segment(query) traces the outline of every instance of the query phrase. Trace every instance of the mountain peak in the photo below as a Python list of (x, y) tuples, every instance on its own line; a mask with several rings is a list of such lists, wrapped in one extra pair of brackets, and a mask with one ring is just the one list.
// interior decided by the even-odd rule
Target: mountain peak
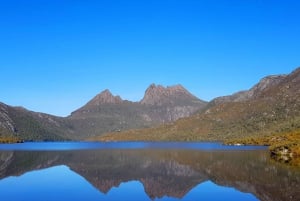
[(172, 104), (179, 101), (187, 101), (185, 100), (191, 101), (200, 100), (194, 96), (189, 92), (181, 85), (179, 83), (178, 85), (163, 87), (165, 86), (159, 85), (151, 84), (147, 89), (143, 98), (140, 102), (140, 103), (148, 105), (155, 105)]
[(88, 104), (89, 105), (97, 105), (97, 106), (99, 105), (108, 103), (113, 104), (118, 104), (123, 102), (123, 101), (120, 96), (116, 96), (112, 95), (112, 93), (107, 89), (103, 91), (99, 94), (94, 97)]

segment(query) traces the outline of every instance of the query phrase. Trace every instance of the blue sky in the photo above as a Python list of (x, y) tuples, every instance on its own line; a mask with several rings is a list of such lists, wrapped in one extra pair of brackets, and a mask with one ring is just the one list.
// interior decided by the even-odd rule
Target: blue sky
[(152, 83), (167, 85), (181, 84), (200, 99), (209, 100), (218, 96), (227, 95), (240, 90), (248, 89), (266, 75), (288, 73), (300, 65), (300, 3), (296, 0), (185, 0), (178, 1), (174, 0), (101, 0), (26, 0), (0, 0), (0, 102), (16, 106), (21, 105), (31, 110), (62, 116), (66, 116), (105, 89), (110, 89), (112, 93), (128, 100), (138, 101), (143, 97), (145, 89)]

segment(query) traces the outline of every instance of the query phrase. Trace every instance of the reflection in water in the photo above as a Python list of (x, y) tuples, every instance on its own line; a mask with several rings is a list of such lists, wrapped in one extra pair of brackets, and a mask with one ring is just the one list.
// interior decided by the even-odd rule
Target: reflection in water
[[(133, 181), (122, 183), (117, 187), (113, 187), (106, 194), (100, 192), (80, 176), (71, 170), (66, 166), (61, 165), (41, 170), (29, 172), (19, 177), (10, 177), (2, 180), (0, 183), (1, 194), (2, 198), (7, 198), (11, 201), (28, 200), (32, 201), (37, 200), (49, 201), (66, 200), (78, 201), (87, 200), (92, 201), (107, 200), (111, 201), (113, 200), (117, 201), (122, 200), (151, 200), (145, 193), (142, 183), (138, 181)], [(194, 187), (190, 192), (181, 199), (182, 201), (195, 200), (201, 198), (201, 200), (210, 200), (217, 201), (230, 200), (232, 201), (237, 200), (250, 201), (257, 200), (253, 195), (237, 191), (233, 188), (223, 187), (217, 185), (209, 181), (207, 181)], [(165, 196), (156, 201), (174, 201), (179, 199)]]
[[(170, 200), (214, 200), (211, 196), (216, 195), (218, 199), (227, 200), (225, 196), (229, 196), (228, 200), (234, 200), (235, 196), (239, 200), (255, 200), (255, 197), (260, 200), (282, 201), (287, 200), (300, 200), (300, 171), (273, 163), (269, 159), (267, 151), (262, 150), (252, 151), (222, 151), (172, 150), (145, 149), (135, 150), (107, 150), (103, 150), (59, 151), (45, 152), (39, 151), (20, 151), (14, 152), (4, 151), (0, 152), (0, 193), (6, 191), (7, 182), (19, 183), (14, 181), (37, 172), (29, 173), (17, 178), (7, 176), (21, 175), (27, 172), (52, 167), (52, 175), (46, 174), (37, 177), (42, 184), (36, 194), (41, 196), (46, 194), (40, 192), (53, 192), (61, 198), (67, 194), (67, 189), (60, 190), (48, 185), (50, 182), (43, 182), (44, 176), (58, 179), (57, 187), (61, 186), (70, 180), (72, 185), (77, 184), (71, 192), (82, 193), (85, 198), (79, 200), (93, 200), (93, 195), (99, 200), (124, 200), (125, 195), (130, 195), (141, 200), (157, 199)], [(74, 198), (56, 199), (57, 200), (75, 200), (82, 195), (78, 195)], [(14, 188), (14, 193), (19, 195), (19, 189)], [(116, 196), (110, 198), (104, 197), (112, 194)], [(205, 194), (210, 198), (204, 198)], [(73, 179), (69, 179), (70, 174)], [(26, 200), (34, 200), (30, 198)]]

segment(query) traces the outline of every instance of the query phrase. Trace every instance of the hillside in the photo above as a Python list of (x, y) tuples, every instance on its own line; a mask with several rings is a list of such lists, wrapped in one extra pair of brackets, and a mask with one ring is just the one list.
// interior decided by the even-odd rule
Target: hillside
[(13, 107), (0, 103), (0, 137), (13, 137), (24, 140), (66, 140), (71, 138), (72, 129), (70, 124), (62, 118), (46, 114), (34, 112), (25, 109), (21, 107)]
[(108, 140), (149, 140), (158, 141), (162, 140), (171, 141), (217, 140), (224, 141), (224, 140), (252, 136), (263, 136), (281, 132), (287, 132), (300, 129), (300, 68), (298, 68), (288, 75), (270, 76), (264, 78), (257, 84), (250, 89), (246, 91), (239, 92), (230, 96), (217, 98), (209, 103), (206, 109), (190, 117), (184, 118), (172, 123), (153, 128), (145, 129), (133, 130), (117, 133), (110, 133), (94, 139), (107, 141)]

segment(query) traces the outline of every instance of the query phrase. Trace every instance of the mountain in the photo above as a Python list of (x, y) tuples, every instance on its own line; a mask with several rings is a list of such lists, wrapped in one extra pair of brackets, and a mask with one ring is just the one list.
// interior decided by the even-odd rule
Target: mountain
[(75, 111), (69, 116), (64, 118), (46, 114), (29, 111), (23, 108), (10, 106), (0, 103), (0, 137), (11, 136), (17, 137), (26, 140), (79, 140), (109, 132), (118, 131), (122, 131), (135, 128), (145, 128), (174, 121), (180, 118), (186, 117), (204, 108), (207, 103), (197, 98), (188, 92), (183, 86), (179, 85), (169, 87), (157, 86), (152, 84), (146, 91), (143, 99), (139, 102), (134, 102), (122, 100), (120, 96), (115, 96), (107, 89), (97, 95), (82, 107)]
[(165, 140), (169, 141), (180, 140), (188, 141), (199, 140), (219, 140), (223, 141), (229, 139), (251, 136), (259, 136), (272, 134), (300, 129), (300, 68), (298, 68), (287, 75), (269, 76), (264, 78), (257, 84), (250, 89), (246, 91), (239, 92), (229, 96), (217, 98), (211, 101), (205, 109), (189, 117), (180, 119), (176, 122), (160, 126), (153, 128), (132, 130), (115, 134), (107, 134), (96, 139), (105, 140)]
[(187, 117), (205, 107), (207, 103), (197, 98), (191, 94), (183, 87), (179, 85), (168, 87), (164, 87), (160, 85), (151, 84), (146, 91), (143, 99), (139, 102), (134, 102), (123, 100), (118, 96), (114, 96), (109, 90), (105, 90), (96, 96), (85, 105), (71, 114), (67, 119), (71, 122), (74, 127), (75, 133), (73, 134), (81, 139), (101, 134), (114, 131), (118, 132), (135, 128), (145, 128), (174, 121), (180, 118)]

